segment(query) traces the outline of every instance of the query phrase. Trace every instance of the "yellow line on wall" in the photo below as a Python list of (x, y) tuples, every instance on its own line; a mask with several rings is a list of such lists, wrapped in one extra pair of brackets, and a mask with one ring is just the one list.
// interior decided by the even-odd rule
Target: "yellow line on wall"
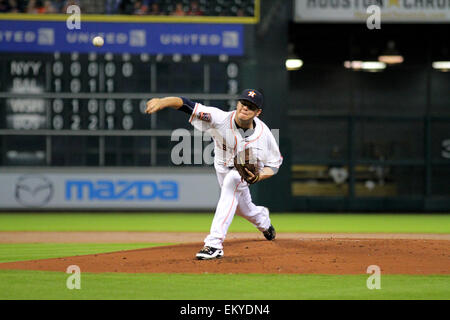
[[(82, 22), (100, 22), (133, 23), (202, 23), (235, 24), (254, 24), (258, 23), (258, 19), (255, 17), (211, 17), (197, 16), (193, 17), (157, 16), (138, 16), (116, 15), (106, 16), (108, 15), (100, 15), (82, 14), (81, 19)], [(66, 21), (69, 15), (59, 14), (29, 14), (5, 13), (0, 15), (0, 20), (11, 20), (34, 21)]]

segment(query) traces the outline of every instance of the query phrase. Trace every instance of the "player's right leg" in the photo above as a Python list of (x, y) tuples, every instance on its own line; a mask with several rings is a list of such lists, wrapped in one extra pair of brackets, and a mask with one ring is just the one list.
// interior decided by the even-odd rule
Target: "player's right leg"
[[(243, 188), (245, 188), (240, 176), (236, 170), (230, 170), (221, 174), (218, 173), (219, 183), (221, 186), (221, 194), (216, 209), (209, 235), (205, 239), (205, 247), (206, 251), (210, 251), (206, 248), (212, 248), (216, 250), (220, 250), (222, 256), (223, 254), (223, 244), (229, 227), (235, 214), (238, 202), (237, 196)], [(213, 254), (203, 254), (199, 252), (196, 257), (200, 259), (206, 255), (210, 260), (217, 257)]]

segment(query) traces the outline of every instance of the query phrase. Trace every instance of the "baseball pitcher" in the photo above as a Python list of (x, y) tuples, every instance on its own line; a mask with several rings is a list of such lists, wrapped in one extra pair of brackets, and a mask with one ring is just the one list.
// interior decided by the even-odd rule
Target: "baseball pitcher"
[(283, 160), (276, 141), (270, 130), (258, 117), (262, 111), (263, 97), (261, 93), (253, 89), (248, 89), (243, 91), (239, 98), (235, 111), (225, 112), (218, 108), (201, 105), (182, 97), (155, 98), (147, 102), (146, 113), (152, 114), (168, 107), (187, 113), (190, 117), (189, 121), (196, 129), (209, 133), (212, 137), (215, 145), (214, 152), (214, 165), (221, 190), (220, 198), (218, 202), (209, 235), (204, 240), (205, 246), (197, 253), (196, 258), (201, 260), (221, 258), (224, 254), (223, 245), (227, 232), (235, 214), (242, 216), (253, 224), (256, 228), (262, 232), (267, 240), (275, 240), (276, 233), (269, 216), (269, 210), (265, 207), (256, 205), (252, 202), (249, 185), (270, 178), (276, 174)]

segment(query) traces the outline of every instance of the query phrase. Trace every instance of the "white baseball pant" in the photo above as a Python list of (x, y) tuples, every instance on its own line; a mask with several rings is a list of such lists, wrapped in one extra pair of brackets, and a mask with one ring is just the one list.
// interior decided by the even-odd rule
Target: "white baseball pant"
[(252, 223), (258, 230), (262, 232), (266, 230), (270, 227), (271, 223), (268, 209), (262, 206), (256, 206), (252, 201), (250, 191), (247, 182), (241, 181), (241, 177), (236, 169), (232, 169), (224, 167), (216, 168), (216, 172), (221, 191), (220, 198), (216, 208), (215, 215), (211, 226), (210, 233), (204, 240), (205, 246), (209, 246), (214, 248), (223, 249), (223, 243), (235, 214), (243, 217)]

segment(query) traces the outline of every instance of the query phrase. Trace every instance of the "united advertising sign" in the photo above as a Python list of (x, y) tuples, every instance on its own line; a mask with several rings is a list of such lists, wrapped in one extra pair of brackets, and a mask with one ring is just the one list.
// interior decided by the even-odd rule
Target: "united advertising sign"
[[(17, 52), (74, 52), (85, 53), (89, 52), (112, 53), (185, 54), (221, 55), (240, 56), (244, 54), (244, 38), (243, 26), (238, 24), (189, 24), (179, 23), (175, 24), (161, 23), (128, 23), (106, 22), (82, 22), (79, 29), (69, 29), (64, 21), (30, 21), (0, 20), (0, 51)], [(101, 36), (104, 40), (104, 45), (100, 48), (93, 45), (92, 40), (97, 36)]]

